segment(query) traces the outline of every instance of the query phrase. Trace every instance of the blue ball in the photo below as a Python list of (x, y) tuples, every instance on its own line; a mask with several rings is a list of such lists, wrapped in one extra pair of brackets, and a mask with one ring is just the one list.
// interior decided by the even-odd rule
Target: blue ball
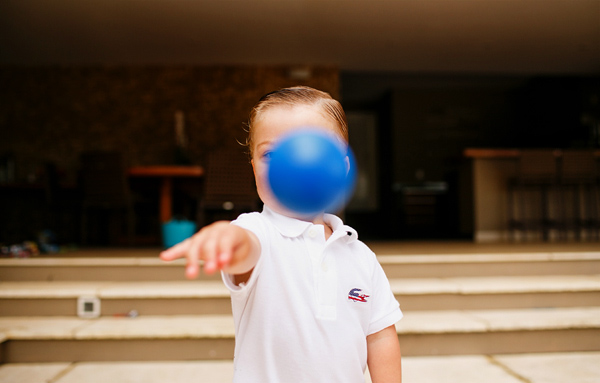
[(335, 212), (342, 209), (349, 200), (353, 192), (356, 178), (356, 168), (354, 158), (350, 148), (344, 146), (329, 135), (325, 134), (322, 130), (308, 128), (295, 131), (281, 139), (272, 150), (269, 163), (268, 178), (271, 189), (278, 201), (286, 208), (302, 216), (309, 217), (325, 212)]

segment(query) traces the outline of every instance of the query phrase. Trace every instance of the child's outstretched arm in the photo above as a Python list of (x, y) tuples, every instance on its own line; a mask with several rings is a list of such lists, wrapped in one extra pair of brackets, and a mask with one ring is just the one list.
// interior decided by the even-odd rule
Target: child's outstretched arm
[(185, 274), (188, 279), (196, 278), (199, 272), (199, 261), (204, 260), (204, 270), (208, 275), (220, 270), (236, 275), (249, 274), (257, 263), (260, 255), (260, 243), (258, 239), (252, 232), (224, 221), (220, 221), (207, 226), (190, 238), (160, 253), (160, 259), (167, 261), (183, 258), (187, 259)]
[(375, 383), (401, 383), (402, 378), (401, 367), (401, 351), (395, 326), (392, 325), (376, 333), (367, 336), (367, 362), (372, 382)]

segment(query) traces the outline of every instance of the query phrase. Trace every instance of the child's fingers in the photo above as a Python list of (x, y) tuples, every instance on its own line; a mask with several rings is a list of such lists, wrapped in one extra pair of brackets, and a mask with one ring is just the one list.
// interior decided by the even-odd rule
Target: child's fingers
[(221, 269), (227, 266), (232, 262), (233, 258), (234, 249), (236, 246), (238, 239), (234, 230), (227, 230), (221, 238), (220, 238), (218, 251), (217, 256), (217, 260), (219, 268)]
[(239, 239), (235, 230), (229, 223), (221, 222), (210, 225), (190, 238), (160, 253), (161, 260), (170, 261), (181, 258), (186, 258), (186, 265), (185, 274), (188, 279), (193, 279), (197, 277), (200, 271), (200, 260), (204, 261), (204, 273), (211, 274), (226, 267), (231, 264), (236, 244)]
[(194, 236), (170, 248), (165, 250), (160, 253), (160, 258), (165, 261), (171, 261), (182, 258), (186, 258), (186, 268), (185, 273), (187, 278), (192, 279), (196, 278), (199, 270), (197, 256), (198, 258), (198, 252), (194, 249), (198, 247), (197, 240)]
[(186, 257), (188, 251), (191, 243), (191, 239), (186, 239), (186, 240), (165, 250), (160, 253), (160, 258), (165, 261), (173, 261), (173, 260)]
[(217, 265), (217, 269), (222, 270), (227, 273), (241, 274), (246, 273), (252, 270), (256, 263), (260, 254), (260, 244), (258, 238), (245, 229), (237, 226), (236, 225), (220, 226), (219, 236), (214, 237), (218, 239), (218, 246), (215, 253)]
[(191, 279), (196, 279), (199, 274), (199, 267), (198, 262), (188, 262), (185, 269), (185, 274), (186, 278)]
[(193, 237), (185, 255), (186, 259), (186, 265), (185, 274), (188, 279), (194, 279), (198, 276), (199, 272), (199, 260), (202, 255), (201, 253), (202, 249), (202, 244), (204, 240), (204, 233), (200, 232)]
[(219, 268), (217, 256), (218, 254), (218, 248), (219, 238), (218, 240), (219, 233), (213, 233), (213, 235), (207, 238), (202, 248), (202, 258), (204, 262), (204, 272), (207, 274), (212, 274), (218, 270)]
[(205, 273), (210, 274), (216, 272), (229, 264), (231, 256), (225, 255), (224, 257), (223, 253), (229, 253), (228, 247), (227, 243), (231, 240), (231, 232), (232, 226), (227, 222), (218, 222), (213, 225), (210, 235), (203, 244), (202, 251), (202, 258), (204, 261), (204, 269)]
[(230, 251), (221, 251), (218, 255), (217, 261), (218, 261), (219, 268), (222, 269), (230, 264), (233, 258), (232, 256), (232, 252)]

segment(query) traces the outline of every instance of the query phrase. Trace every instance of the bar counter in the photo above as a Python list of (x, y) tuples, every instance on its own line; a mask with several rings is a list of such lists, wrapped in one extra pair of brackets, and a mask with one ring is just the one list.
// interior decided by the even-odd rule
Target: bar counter
[[(493, 158), (499, 159), (508, 158), (518, 158), (520, 155), (522, 149), (486, 148), (468, 148), (463, 151), (463, 157), (478, 159)], [(561, 149), (554, 149), (555, 156), (561, 157)], [(594, 154), (596, 157), (600, 157), (600, 150), (594, 150)]]
[[(475, 242), (500, 242), (509, 240), (508, 225), (508, 183), (509, 179), (516, 176), (518, 171), (518, 160), (522, 149), (516, 148), (468, 148), (463, 151), (463, 157), (470, 159), (472, 186), (473, 232), (473, 238)], [(561, 149), (554, 149), (555, 156), (561, 157), (562, 153)], [(594, 149), (594, 155), (600, 159), (600, 150)]]

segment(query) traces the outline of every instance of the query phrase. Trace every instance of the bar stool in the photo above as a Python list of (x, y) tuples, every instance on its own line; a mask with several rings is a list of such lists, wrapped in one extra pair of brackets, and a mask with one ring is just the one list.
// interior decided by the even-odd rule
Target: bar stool
[(509, 230), (512, 240), (516, 240), (516, 235), (519, 231), (527, 239), (532, 231), (541, 236), (544, 241), (549, 241), (551, 229), (559, 227), (554, 209), (556, 205), (551, 203), (557, 195), (557, 161), (555, 151), (547, 149), (532, 149), (530, 150), (522, 150), (519, 159), (517, 176), (509, 180), (508, 189)]
[(561, 204), (563, 227), (565, 234), (573, 232), (577, 240), (583, 239), (585, 232), (590, 237), (598, 238), (599, 223), (598, 198), (598, 182), (597, 163), (592, 150), (563, 150), (560, 171)]
[[(134, 245), (136, 219), (134, 209), (134, 199), (129, 187), (126, 171), (125, 161), (121, 152), (115, 151), (90, 151), (82, 153), (80, 157), (81, 165), (81, 179), (83, 195), (81, 227), (82, 244), (87, 245), (92, 232), (98, 234), (104, 228), (108, 228), (108, 243), (113, 244), (120, 242), (119, 237), (123, 234), (122, 225), (112, 225), (113, 222), (123, 222), (121, 213), (125, 213), (126, 236), (128, 245)], [(101, 218), (108, 213), (108, 219), (113, 219), (106, 225), (102, 223)], [(100, 239), (96, 234), (96, 242)]]

